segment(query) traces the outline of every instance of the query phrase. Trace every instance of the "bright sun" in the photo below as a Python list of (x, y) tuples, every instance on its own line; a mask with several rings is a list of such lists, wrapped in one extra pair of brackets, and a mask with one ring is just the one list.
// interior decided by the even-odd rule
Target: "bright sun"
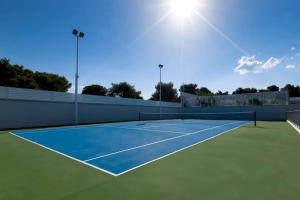
[(190, 16), (196, 8), (197, 4), (197, 0), (170, 0), (170, 2), (171, 12), (175, 14), (179, 19), (184, 19)]

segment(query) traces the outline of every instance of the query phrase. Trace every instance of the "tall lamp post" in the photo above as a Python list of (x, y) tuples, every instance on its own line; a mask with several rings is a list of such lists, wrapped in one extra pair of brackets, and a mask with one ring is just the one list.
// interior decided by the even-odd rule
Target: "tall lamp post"
[(185, 85), (183, 82), (182, 87), (181, 96), (180, 94), (181, 98), (181, 111), (183, 115), (184, 105), (184, 101), (183, 94), (185, 91)]
[(159, 102), (160, 112), (159, 110), (160, 116), (160, 120), (161, 118), (161, 114), (162, 108), (161, 103), (162, 97), (161, 84), (162, 86), (161, 77), (161, 71), (163, 67), (162, 63), (161, 65), (160, 63), (159, 66), (158, 66), (160, 70), (160, 85), (159, 98)]
[(75, 82), (75, 101), (74, 99), (75, 107), (75, 124), (79, 123), (78, 122), (78, 77), (79, 79), (78, 70), (78, 61), (79, 45), (79, 38), (83, 38), (84, 37), (84, 33), (79, 31), (75, 29), (73, 29), (72, 33), (76, 38), (76, 65)]

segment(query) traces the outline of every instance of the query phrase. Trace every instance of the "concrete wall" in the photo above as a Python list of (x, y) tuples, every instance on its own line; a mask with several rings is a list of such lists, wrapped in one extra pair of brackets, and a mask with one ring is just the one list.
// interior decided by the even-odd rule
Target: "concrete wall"
[[(0, 129), (9, 129), (33, 127), (38, 127), (57, 126), (74, 124), (74, 95), (69, 93), (65, 93), (42, 91), (14, 88), (0, 87)], [(108, 97), (104, 97), (85, 95), (79, 95), (79, 123), (83, 124), (94, 123), (120, 121), (124, 121), (139, 120), (139, 112), (159, 112), (159, 102), (131, 99)], [(172, 103), (162, 102), (162, 112), (181, 112), (181, 105), (178, 103)]]
[(300, 97), (292, 97), (289, 99), (289, 103), (292, 104), (300, 104)]
[(56, 102), (52, 102), (17, 100), (4, 100), (0, 99), (0, 108), (1, 112), (0, 117), (0, 129), (12, 129), (16, 128), (37, 127), (49, 126), (62, 125), (66, 125), (74, 123), (74, 107), (71, 103)]
[[(74, 95), (69, 93), (65, 93), (42, 91), (5, 87), (0, 87), (0, 129), (10, 129), (36, 127), (58, 126), (65, 125), (70, 125), (74, 124)], [(155, 113), (159, 113), (159, 102), (131, 99), (108, 97), (104, 97), (85, 95), (79, 95), (79, 123), (83, 124), (120, 121), (127, 121), (138, 120), (140, 112)], [(198, 108), (200, 107), (185, 108), (184, 112), (190, 113), (223, 112), (233, 112), (256, 111), (258, 120), (266, 120), (281, 121), (286, 120), (286, 111), (291, 110), (300, 110), (300, 104), (292, 105), (270, 106), (226, 107)], [(180, 103), (172, 103), (162, 102), (162, 112), (173, 113), (178, 113), (182, 111)]]
[(300, 105), (299, 104), (297, 105), (284, 105), (270, 106), (272, 105), (266, 106), (237, 106), (235, 107), (231, 106), (223, 107), (212, 107), (204, 108), (194, 107), (186, 108), (185, 107), (184, 112), (191, 113), (189, 112), (196, 113), (207, 113), (228, 112), (246, 112), (251, 111), (251, 112), (255, 111), (257, 114), (257, 120), (270, 121), (285, 121), (286, 119), (286, 112), (290, 110), (298, 110), (300, 109)]

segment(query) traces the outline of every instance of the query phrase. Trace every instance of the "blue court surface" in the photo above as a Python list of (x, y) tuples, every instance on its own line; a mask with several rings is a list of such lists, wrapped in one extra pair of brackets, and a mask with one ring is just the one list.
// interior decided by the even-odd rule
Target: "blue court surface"
[(18, 131), (11, 133), (14, 135), (28, 141), (75, 160), (115, 176), (120, 175), (149, 163), (187, 148), (217, 136), (248, 123), (247, 121), (215, 120), (159, 120), (161, 121), (129, 122), (103, 124), (82, 126), (44, 129), (34, 130)]

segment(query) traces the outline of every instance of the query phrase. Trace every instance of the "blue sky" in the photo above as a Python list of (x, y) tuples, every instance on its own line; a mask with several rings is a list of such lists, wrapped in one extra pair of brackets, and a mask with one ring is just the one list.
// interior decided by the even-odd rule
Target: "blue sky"
[(87, 34), (80, 42), (80, 87), (91, 84), (99, 84), (109, 87), (112, 82), (127, 81), (141, 91), (145, 99), (150, 97), (159, 78), (158, 64), (163, 64), (163, 82), (172, 81), (178, 89), (179, 84), (193, 82), (201, 86), (205, 86), (215, 92), (219, 89), (223, 91), (232, 91), (238, 87), (252, 87), (263, 88), (272, 84), (276, 84), (282, 87), (285, 83), (299, 84), (300, 66), (300, 0), (294, 0), (198, 0), (196, 5), (188, 16), (179, 17), (169, 2), (173, 0), (86, 0), (82, 1), (60, 0), (29, 0), (25, 1), (13, 0), (0, 0), (0, 21), (1, 25), (0, 38), (0, 57), (8, 57), (13, 63), (22, 64), (31, 69), (64, 75), (69, 81), (74, 82), (75, 64), (75, 38), (71, 35), (72, 28), (78, 28)]

